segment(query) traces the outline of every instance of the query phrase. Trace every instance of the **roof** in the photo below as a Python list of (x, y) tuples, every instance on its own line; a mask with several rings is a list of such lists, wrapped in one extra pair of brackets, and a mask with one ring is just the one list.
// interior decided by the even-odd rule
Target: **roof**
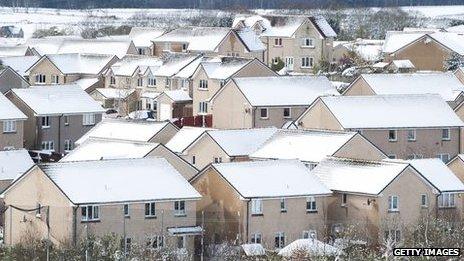
[(264, 44), (259, 38), (253, 30), (249, 28), (246, 28), (242, 29), (237, 31), (237, 32), (239, 36), (242, 40), (248, 49), (249, 51), (253, 52), (258, 51), (262, 51), (266, 50), (266, 48)]
[(408, 162), (429, 182), (435, 187), (442, 192), (464, 192), (464, 185), (460, 179), (438, 158), (431, 158), (429, 159), (423, 159), (409, 160)]
[(450, 32), (463, 33), (464, 31), (464, 24), (460, 24), (462, 25), (458, 25), (446, 28), (446, 31)]
[(16, 46), (0, 46), (0, 57), (17, 56), (23, 56), (27, 54), (27, 51), (30, 49), (26, 46), (23, 46), (20, 45)]
[(457, 53), (460, 55), (464, 55), (464, 37), (461, 33), (449, 32), (395, 32), (387, 32), (385, 43), (383, 47), (383, 52), (388, 53), (392, 53), (425, 36), (429, 37), (446, 47), (452, 51)]
[(223, 80), (227, 79), (232, 76), (237, 72), (248, 64), (254, 60), (242, 58), (234, 57), (220, 57), (204, 62), (202, 62), (201, 65), (210, 79), (218, 79)]
[(315, 175), (330, 189), (334, 191), (357, 193), (364, 194), (377, 195), (383, 191), (394, 179), (408, 167), (408, 163), (404, 162), (372, 161), (368, 161), (347, 159), (328, 157), (320, 162), (311, 172), (311, 173)]
[(200, 58), (196, 59), (188, 64), (188, 65), (182, 68), (179, 72), (174, 75), (174, 77), (182, 78), (184, 79), (191, 78), (197, 69), (200, 64), (200, 63), (211, 60), (218, 59), (213, 57), (207, 57), (203, 56)]
[(303, 250), (303, 253), (307, 253), (311, 256), (338, 256), (343, 252), (339, 248), (323, 242), (316, 239), (311, 238), (309, 239), (298, 239), (292, 242), (283, 248), (278, 252), (278, 255), (289, 258), (292, 258), (297, 253), (301, 253)]
[(153, 40), (158, 37), (159, 37), (165, 33), (165, 29), (158, 28), (144, 27), (132, 27), (129, 36), (133, 41), (135, 46), (138, 47), (150, 47), (152, 44), (152, 40)]
[(32, 110), (33, 110), (36, 116), (71, 114), (98, 113), (104, 112), (104, 110), (99, 103), (94, 100), (83, 90), (79, 87), (71, 84), (72, 85), (32, 86), (29, 88), (14, 89), (10, 90), (20, 99)]
[(82, 78), (77, 80), (71, 83), (76, 85), (80, 87), (82, 88), (80, 89), (86, 90), (91, 87), (95, 84), (99, 82), (99, 80), (96, 76), (95, 78)]
[(163, 61), (162, 65), (155, 67), (151, 66), (149, 68), (154, 76), (164, 76), (169, 77), (175, 75), (191, 63), (203, 56), (199, 54), (172, 53), (168, 53), (163, 56)]
[(131, 95), (131, 94), (135, 92), (135, 89), (112, 88), (97, 88), (93, 91), (99, 93), (107, 99), (124, 99)]
[(261, 147), (249, 156), (252, 158), (279, 159), (297, 159), (306, 162), (319, 162), (327, 156), (331, 156), (336, 152), (358, 133), (354, 132), (341, 132), (333, 131), (311, 130), (280, 130), (265, 142)]
[(381, 50), (385, 53), (390, 53), (394, 52), (411, 43), (417, 40), (426, 34), (425, 32), (418, 32), (412, 31), (414, 32), (392, 31), (387, 31), (384, 44)]
[(316, 176), (312, 175), (308, 168), (302, 163), (296, 160), (273, 160), (269, 161), (241, 162), (211, 164), (229, 184), (244, 198), (263, 198), (308, 196), (332, 194), (331, 192)]
[(400, 128), (453, 127), (464, 126), (464, 124), (444, 100), (437, 94), (405, 94), (400, 95), (386, 95), (364, 96), (329, 96), (321, 97), (322, 101), (345, 129), (368, 128)]
[(269, 28), (271, 25), (270, 26), (270, 21), (263, 17), (259, 15), (244, 16), (240, 14), (234, 18), (234, 19), (232, 23), (232, 27), (235, 28), (239, 22), (243, 22), (245, 26), (250, 28), (250, 27), (254, 26), (257, 22), (260, 22), (265, 28)]
[[(70, 53), (66, 54), (52, 54), (43, 56), (41, 59), (49, 59), (62, 73), (67, 74), (98, 74), (114, 59), (115, 55), (97, 54), (87, 54)], [(35, 63), (31, 68), (39, 64), (40, 62)]]
[(0, 58), (0, 61), (5, 65), (10, 67), (18, 73), (19, 75), (24, 76), (28, 75), (26, 72), (29, 68), (37, 62), (40, 58), (39, 56), (11, 56), (9, 57), (4, 57)]
[(166, 144), (166, 148), (167, 147), (171, 150), (177, 153), (181, 153), (192, 143), (202, 135), (205, 131), (210, 130), (214, 130), (210, 128), (195, 127), (185, 126), (179, 130)]
[(445, 101), (454, 101), (464, 89), (464, 83), (463, 85), (453, 73), (413, 73), (411, 74), (362, 74), (361, 76), (369, 85), (375, 93), (379, 95), (394, 94), (424, 94), (428, 93), (433, 94), (439, 94)]
[(113, 159), (140, 158), (144, 157), (161, 144), (154, 143), (135, 141), (118, 140), (112, 139), (90, 137), (60, 160), (60, 162), (73, 161), (86, 161), (90, 160)]
[(320, 96), (325, 95), (339, 95), (338, 91), (334, 88), (328, 79), (324, 76), (273, 76), (271, 77), (257, 77), (233, 78), (233, 80), (252, 106), (283, 106), (287, 105), (292, 106), (296, 106), (309, 105)]
[(188, 44), (187, 49), (189, 51), (204, 51), (215, 52), (218, 46), (222, 41), (232, 30), (231, 28), (223, 27), (195, 27), (191, 26), (189, 27), (184, 27), (173, 30), (153, 40), (155, 42), (180, 42)]
[(464, 55), (464, 36), (462, 33), (442, 32), (435, 32), (437, 33), (429, 34), (430, 38), (431, 37), (454, 52), (458, 53), (460, 55)]
[(170, 123), (166, 121), (161, 122), (149, 121), (134, 120), (116, 119), (105, 119), (99, 123), (74, 143), (81, 144), (90, 137), (114, 139), (134, 141), (141, 141), (148, 142), (152, 138), (160, 131)]
[(403, 59), (405, 60), (393, 60), (391, 63), (397, 68), (403, 68), (408, 69), (415, 68), (414, 64), (409, 60), (407, 59)]
[(246, 256), (264, 256), (266, 253), (264, 248), (261, 244), (253, 243), (251, 244), (242, 244), (241, 247), (245, 253)]
[(336, 37), (337, 35), (333, 29), (324, 17), (319, 15), (314, 16), (284, 16), (276, 16), (268, 17), (271, 21), (272, 27), (263, 32), (260, 36), (274, 36), (289, 37), (293, 37), (296, 31), (303, 23), (307, 19), (315, 26), (316, 30), (320, 33), (322, 37)]
[(23, 120), (27, 119), (27, 116), (19, 109), (8, 99), (2, 94), (0, 92), (0, 120)]
[(115, 63), (110, 67), (113, 75), (120, 76), (133, 76), (136, 72), (141, 73), (149, 67), (157, 67), (161, 66), (163, 62), (160, 58), (156, 57), (147, 56), (133, 55), (127, 55)]
[(277, 132), (277, 129), (273, 127), (268, 128), (241, 129), (229, 130), (211, 130), (207, 131), (208, 135), (230, 156), (247, 156), (254, 152), (273, 135)]
[(17, 150), (10, 150), (0, 151), (0, 180), (12, 180), (23, 174), (35, 164), (29, 155), (28, 151), (24, 149), (19, 149)]
[(188, 91), (180, 90), (169, 90), (162, 92), (173, 101), (176, 102), (181, 102), (192, 101), (192, 99), (189, 95)]
[(149, 201), (181, 199), (197, 199), (202, 196), (164, 159), (160, 158), (149, 157), (141, 159), (128, 159), (93, 161), (61, 162), (50, 164), (43, 164), (39, 166), (55, 183), (74, 204), (108, 203)]

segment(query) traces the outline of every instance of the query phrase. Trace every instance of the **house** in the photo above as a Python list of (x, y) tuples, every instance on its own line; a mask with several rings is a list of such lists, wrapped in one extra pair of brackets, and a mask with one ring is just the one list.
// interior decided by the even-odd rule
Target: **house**
[[(47, 238), (56, 245), (69, 243), (76, 244), (81, 240), (91, 236), (101, 237), (111, 234), (119, 236), (124, 244), (124, 248), (127, 252), (133, 243), (153, 246), (154, 248), (165, 247), (172, 249), (180, 248), (184, 251), (193, 251), (194, 235), (201, 234), (202, 229), (196, 225), (196, 202), (202, 197), (165, 159), (150, 157), (141, 159), (130, 159), (64, 162), (36, 165), (18, 178), (3, 192), (2, 196), (8, 209), (6, 227), (11, 228), (5, 230), (5, 244), (12, 246), (29, 234), (43, 240)], [(13, 207), (20, 206), (27, 209), (38, 209), (33, 212), (24, 212)]]
[(84, 78), (81, 78), (77, 80), (70, 83), (78, 86), (85, 91), (90, 94), (92, 91), (100, 87), (101, 83), (100, 79), (96, 77), (92, 78), (93, 77), (88, 77)]
[(259, 35), (266, 30), (270, 28), (271, 28), (270, 21), (263, 17), (258, 15), (245, 16), (241, 15), (237, 15), (234, 19), (232, 23), (232, 28), (239, 30), (246, 28), (248, 28), (252, 30), (258, 35)]
[(214, 59), (200, 63), (192, 77), (192, 81), (193, 115), (198, 115), (211, 114), (211, 112), (208, 108), (208, 102), (231, 77), (248, 77), (271, 76), (276, 76), (278, 75), (263, 63), (257, 59), (250, 60), (248, 59), (233, 57), (218, 57)]
[(209, 165), (190, 181), (203, 198), (197, 203), (197, 211), (202, 211), (205, 216), (204, 228), (205, 232), (204, 239), (206, 243), (212, 242), (217, 243), (234, 241), (239, 243), (256, 243), (261, 244), (267, 249), (280, 249), (296, 239), (303, 238), (322, 238), (325, 232), (327, 209), (327, 198), (331, 195), (331, 191), (298, 160), (277, 160), (273, 161), (241, 162), (223, 163)]
[(136, 47), (138, 55), (153, 55), (153, 45), (152, 40), (159, 37), (167, 31), (165, 29), (148, 27), (132, 27), (130, 32), (128, 36), (134, 43), (135, 49)]
[(403, 94), (399, 95), (351, 96), (327, 96), (318, 98), (296, 121), (300, 128), (358, 131), (366, 138), (391, 158), (397, 158), (406, 159), (438, 157), (447, 162), (459, 153), (460, 148), (460, 129), (464, 124), (454, 112), (438, 94)]
[(458, 67), (460, 68), (456, 69), (454, 73), (457, 78), (464, 84), (464, 67)]
[(161, 122), (136, 120), (116, 119), (106, 119), (98, 124), (78, 140), (74, 143), (78, 146), (91, 137), (112, 139), (133, 141), (150, 142), (166, 144), (177, 132), (178, 128), (170, 122), (166, 121)]
[(233, 78), (229, 81), (211, 98), (210, 102), (213, 119), (213, 127), (222, 129), (233, 128), (255, 128), (273, 126), (280, 128), (286, 123), (296, 119), (308, 108), (310, 104), (320, 96), (327, 95), (340, 95), (325, 76), (274, 76), (272, 77), (261, 77)]
[(166, 159), (184, 178), (188, 180), (198, 173), (197, 169), (175, 153), (162, 144), (158, 143), (135, 141), (131, 141), (115, 139), (101, 138), (90, 137), (60, 160), (60, 162), (85, 161), (94, 160), (119, 159), (141, 158), (150, 157), (157, 157)]
[(189, 96), (187, 91), (181, 90), (166, 90), (155, 98), (156, 104), (157, 119), (161, 121), (165, 120), (178, 119), (188, 116), (192, 116), (192, 98)]
[(293, 159), (297, 159), (301, 161), (311, 169), (314, 167), (327, 156), (342, 157), (357, 159), (374, 160), (381, 160), (388, 157), (386, 155), (360, 134), (355, 132), (317, 130), (288, 130), (280, 129), (254, 152), (249, 155), (252, 160)]
[(239, 31), (225, 27), (205, 27), (189, 26), (175, 29), (153, 40), (154, 46), (154, 55), (159, 56), (164, 52), (183, 52), (201, 54), (212, 56), (218, 55), (249, 58), (250, 59), (256, 58), (263, 61), (265, 48), (260, 41), (256, 34), (251, 31)]
[(464, 100), (464, 84), (459, 81), (456, 76), (451, 73), (415, 73), (407, 74), (362, 74), (349, 85), (342, 95), (349, 96), (372, 95), (409, 94), (425, 94), (429, 93), (438, 94), (449, 104), (451, 108), (454, 108)]
[(29, 154), (27, 150), (23, 149), (19, 149), (15, 150), (4, 150), (0, 151), (0, 166), (2, 166), (0, 174), (0, 191), (2, 191), (8, 187), (13, 181), (15, 179), (23, 174), (31, 168), (34, 164), (34, 163)]
[(24, 123), (27, 119), (27, 116), (2, 94), (0, 94), (0, 123), (2, 126), (2, 131), (0, 135), (0, 150), (10, 149), (17, 148), (24, 148)]
[(63, 154), (71, 150), (74, 146), (74, 142), (80, 138), (102, 120), (102, 114), (105, 110), (85, 92), (80, 88), (76, 86), (42, 86), (22, 89), (13, 89), (5, 95), (28, 117), (24, 124), (24, 136), (25, 148), (31, 150), (38, 150)]
[(210, 130), (215, 130), (211, 128), (184, 126), (166, 143), (166, 147), (173, 151), (179, 155), (185, 155), (185, 151), (188, 146), (190, 145), (202, 135), (205, 131)]
[(459, 154), (456, 156), (447, 163), (447, 165), (452, 172), (463, 182), (464, 182), (464, 156), (463, 154)]
[(464, 184), (438, 159), (424, 159), (408, 161), (389, 160), (377, 161), (356, 160), (352, 159), (328, 157), (322, 161), (310, 172), (319, 178), (334, 194), (329, 198), (327, 206), (330, 234), (335, 237), (346, 228), (351, 229), (353, 236), (371, 243), (384, 242), (389, 239), (394, 242), (401, 242), (408, 231), (407, 227), (418, 224), (422, 218), (428, 215), (436, 217), (444, 215), (455, 215), (462, 211), (462, 201), (454, 199), (463, 192)]
[(394, 73), (411, 73), (415, 71), (415, 67), (413, 63), (409, 60), (407, 59), (403, 59), (405, 60), (392, 60), (389, 64), (387, 68), (388, 71)]
[(342, 63), (345, 59), (350, 58), (351, 53), (356, 55), (363, 60), (367, 62), (372, 63), (380, 60), (382, 56), (382, 47), (385, 40), (381, 40), (363, 39), (359, 38), (353, 41), (333, 41), (333, 49), (332, 62), (337, 63)]
[(0, 37), (11, 38), (22, 38), (24, 37), (24, 33), (21, 27), (19, 27), (12, 25), (3, 25), (5, 26), (0, 26)]
[(20, 75), (13, 69), (9, 66), (3, 67), (0, 64), (0, 91), (3, 95), (4, 94), (13, 88), (25, 88), (29, 87), (29, 83)]
[(14, 46), (0, 46), (0, 55), (1, 59), (12, 56), (39, 56), (39, 53), (33, 48), (31, 48), (27, 46), (20, 45), (16, 45)]
[(103, 108), (108, 109), (113, 109), (117, 111), (119, 115), (124, 116), (133, 111), (137, 108), (138, 95), (135, 89), (130, 89), (108, 88), (97, 88), (89, 94), (93, 99), (101, 104)]
[(17, 56), (1, 57), (0, 60), (2, 64), (2, 65), (10, 67), (15, 71), (27, 81), (29, 82), (29, 75), (27, 72), (29, 68), (33, 65), (42, 57), (39, 56), (32, 55), (28, 56)]
[(44, 55), (33, 65), (25, 72), (29, 74), (29, 81), (31, 85), (56, 84), (65, 84), (73, 82), (82, 78), (98, 78), (102, 80), (100, 86), (103, 86), (102, 74), (114, 63), (119, 59), (114, 55), (98, 54), (81, 54), (75, 53), (73, 54), (58, 54)]
[(323, 16), (272, 16), (267, 18), (272, 26), (259, 35), (266, 47), (265, 60), (271, 68), (275, 67), (280, 71), (280, 62), (287, 72), (312, 73), (314, 66), (319, 66), (324, 62), (332, 62), (332, 56), (333, 40), (337, 35)]
[(202, 169), (211, 163), (215, 163), (239, 161), (245, 161), (249, 160), (249, 156), (257, 150), (279, 130), (271, 126), (270, 128), (242, 129), (218, 130), (206, 130), (184, 149), (180, 155), (186, 160), (199, 169)]
[(464, 55), (464, 37), (462, 34), (450, 32), (421, 32), (415, 31), (403, 32), (391, 31), (386, 34), (385, 42), (382, 50), (386, 61), (397, 60), (410, 60), (417, 70), (423, 70), (442, 71), (446, 69), (444, 66), (446, 60), (450, 58), (455, 53), (459, 55)]

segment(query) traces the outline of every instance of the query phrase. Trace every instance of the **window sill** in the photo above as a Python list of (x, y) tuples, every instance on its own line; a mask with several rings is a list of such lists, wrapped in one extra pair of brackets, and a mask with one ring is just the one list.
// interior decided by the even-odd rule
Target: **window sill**
[(409, 139), (406, 141), (411, 142), (416, 142), (415, 138), (414, 140), (409, 140)]
[(41, 126), (41, 129), (50, 129), (50, 126)]
[(315, 49), (315, 46), (301, 46), (301, 48), (308, 49)]
[(255, 217), (264, 216), (262, 213), (260, 214), (251, 214), (252, 217)]
[(268, 120), (270, 118), (268, 117), (263, 117), (265, 118), (261, 117), (259, 118), (262, 120)]
[(18, 132), (14, 131), (9, 131), (5, 132), (4, 130), (3, 134), (15, 134)]
[(81, 223), (97, 223), (101, 222), (99, 218), (98, 220), (81, 220)]
[(273, 45), (273, 47), (278, 48), (282, 48), (284, 46), (282, 45)]
[(285, 119), (292, 119), (292, 117), (290, 116), (285, 117), (287, 116), (282, 117)]
[(279, 212), (283, 213), (287, 213), (287, 210), (282, 210)]
[(175, 214), (174, 217), (187, 217), (187, 214)]
[(442, 209), (454, 209), (457, 207), (455, 206), (440, 206), (437, 208)]
[(448, 138), (450, 139), (440, 139), (443, 141), (450, 141), (452, 139)]
[(313, 67), (312, 66), (308, 67), (309, 66), (302, 66), (299, 68), (304, 69), (312, 69)]
[(130, 215), (125, 215), (124, 218), (126, 219), (130, 219)]
[(198, 88), (199, 91), (208, 91), (208, 88)]
[(84, 124), (81, 126), (94, 126), (96, 124), (94, 123), (92, 124)]
[(145, 219), (157, 219), (157, 216), (145, 216)]
[(398, 210), (389, 210), (386, 212), (391, 213), (400, 213), (400, 211)]
[(390, 142), (397, 142), (397, 140), (387, 140)]
[(316, 210), (306, 210), (306, 213), (309, 214), (315, 214), (319, 212)]

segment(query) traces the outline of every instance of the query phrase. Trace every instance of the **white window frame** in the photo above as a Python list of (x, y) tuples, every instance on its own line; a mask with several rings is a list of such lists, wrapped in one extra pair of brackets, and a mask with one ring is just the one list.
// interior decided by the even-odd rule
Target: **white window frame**
[(92, 113), (87, 113), (89, 114), (83, 114), (83, 124), (84, 126), (88, 126), (95, 125), (96, 119), (96, 115)]
[(51, 84), (59, 84), (59, 75), (51, 75)]
[[(268, 108), (260, 108), (259, 113), (260, 119), (269, 119), (269, 112)], [(262, 113), (263, 111), (267, 112), (264, 114), (266, 114), (263, 118)]]
[(128, 204), (124, 204), (123, 207), (123, 213), (124, 217), (130, 217), (130, 205)]
[(41, 128), (43, 129), (50, 128), (50, 117), (48, 116), (42, 116), (41, 119)]
[[(399, 212), (399, 196), (395, 195), (391, 195), (389, 196), (388, 197), (388, 211), (391, 212)], [(395, 207), (395, 203), (396, 201), (396, 205)]]
[(216, 163), (222, 163), (222, 157), (213, 157), (213, 162)]
[(253, 233), (251, 236), (251, 243), (254, 244), (261, 244), (262, 242), (262, 234), (260, 233)]
[(66, 126), (69, 126), (69, 116), (65, 115), (63, 116), (64, 120), (63, 118), (64, 122), (65, 127)]
[(159, 249), (165, 246), (164, 245), (165, 240), (164, 236), (156, 235), (148, 238), (147, 246), (150, 246), (155, 249)]
[(110, 76), (110, 85), (112, 85), (116, 84), (116, 80), (114, 76)]
[(17, 131), (16, 124), (16, 120), (4, 120), (3, 123), (3, 133), (15, 133)]
[(277, 37), (279, 38), (275, 38), (274, 41), (274, 46), (277, 47), (282, 47), (283, 45), (283, 41), (281, 37)]
[(73, 144), (71, 140), (67, 139), (65, 140), (64, 141), (64, 148), (65, 152), (68, 152), (72, 150), (73, 148)]
[(251, 199), (251, 214), (254, 215), (262, 215), (263, 213), (263, 203), (262, 199)]
[[(444, 128), (443, 130), (442, 128), (442, 133), (441, 137), (442, 141), (447, 141), (451, 140), (451, 132), (450, 128)], [(443, 135), (446, 133), (447, 133), (447, 135)]]
[(139, 77), (137, 80), (137, 87), (143, 87), (143, 78)]
[(302, 233), (302, 238), (305, 239), (317, 239), (317, 231), (315, 230), (304, 230)]
[(188, 48), (188, 44), (187, 43), (183, 43), (182, 46), (182, 51), (185, 52), (186, 52)]
[[(391, 142), (396, 142), (398, 139), (398, 131), (395, 129), (392, 129), (388, 130), (388, 141)], [(392, 134), (393, 132), (395, 137), (393, 138), (390, 137), (391, 132)]]
[(341, 206), (347, 206), (347, 199), (348, 195), (346, 193), (342, 193), (341, 196)]
[(174, 204), (174, 216), (186, 216), (186, 212), (185, 205), (186, 202), (182, 200), (178, 201), (175, 201)]
[(310, 37), (304, 37), (306, 38), (302, 38), (302, 45), (300, 46), (308, 48), (312, 48), (316, 47), (314, 45), (314, 39)]
[(401, 240), (401, 231), (397, 229), (388, 229), (390, 230), (385, 230), (385, 240), (391, 239), (395, 242), (400, 242)]
[(208, 90), (208, 80), (202, 79), (201, 79), (200, 78), (199, 83), (198, 89), (201, 90)]
[[(287, 107), (283, 108), (283, 117), (286, 119), (288, 119), (292, 117), (292, 112), (291, 107)], [(288, 113), (289, 112), (287, 116), (285, 114), (285, 110), (288, 109)]]
[[(81, 207), (81, 221), (85, 222), (92, 221), (96, 221), (100, 220), (101, 216), (100, 213), (100, 209), (99, 205), (84, 205), (82, 206)], [(83, 213), (84, 211), (85, 209), (85, 214)], [(92, 212), (91, 214), (89, 213)]]
[(156, 78), (154, 77), (149, 77), (148, 80), (148, 86), (153, 87), (151, 86), (156, 86)]
[(421, 194), (420, 200), (420, 204), (422, 208), (428, 208), (429, 203), (427, 202), (429, 202), (427, 194)]
[(443, 193), (438, 196), (438, 207), (441, 208), (452, 208), (456, 207), (456, 198), (455, 193)]
[(306, 198), (306, 212), (317, 212), (317, 205), (316, 198), (314, 196), (310, 196)]
[(41, 144), (41, 149), (47, 151), (54, 151), (54, 141), (42, 141)]
[(199, 103), (199, 114), (206, 114), (208, 111), (208, 102), (204, 101), (200, 102)]
[[(285, 247), (285, 233), (283, 232), (277, 232), (275, 235), (274, 241), (274, 245), (276, 249), (280, 249), (284, 247)], [(278, 242), (275, 241), (278, 240)]]
[[(144, 204), (144, 212), (146, 219), (147, 217), (149, 218), (156, 217), (156, 202), (148, 202)], [(148, 215), (147, 212), (147, 205), (148, 207)]]
[(46, 84), (46, 75), (42, 74), (36, 74), (35, 77), (35, 84)]
[[(407, 132), (407, 141), (412, 142), (412, 141), (416, 141), (416, 129), (408, 129)], [(413, 135), (410, 135), (411, 134)]]
[(179, 249), (185, 249), (186, 247), (186, 236), (184, 235), (180, 235), (182, 236), (177, 236), (176, 248), (177, 247)]
[(314, 66), (314, 58), (309, 56), (305, 57), (302, 57), (301, 60), (301, 68), (313, 68)]
[(287, 212), (287, 208), (286, 199), (284, 198), (280, 198), (280, 203), (279, 201), (280, 207), (280, 211), (283, 212)]
[(446, 153), (439, 153), (438, 155), (437, 153), (437, 158), (441, 159), (445, 164), (449, 162), (450, 158), (450, 154)]

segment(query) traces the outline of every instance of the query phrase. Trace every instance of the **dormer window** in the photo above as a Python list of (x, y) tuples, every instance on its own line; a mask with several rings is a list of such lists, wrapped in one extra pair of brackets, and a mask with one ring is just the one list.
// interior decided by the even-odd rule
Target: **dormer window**
[(185, 43), (183, 44), (182, 45), (182, 51), (184, 52), (188, 51), (187, 50), (188, 45)]
[(314, 44), (313, 39), (308, 37), (309, 38), (303, 38), (302, 41), (302, 47), (314, 47)]
[(114, 76), (111, 76), (110, 79), (110, 84), (114, 85), (115, 83), (116, 85), (116, 81)]

